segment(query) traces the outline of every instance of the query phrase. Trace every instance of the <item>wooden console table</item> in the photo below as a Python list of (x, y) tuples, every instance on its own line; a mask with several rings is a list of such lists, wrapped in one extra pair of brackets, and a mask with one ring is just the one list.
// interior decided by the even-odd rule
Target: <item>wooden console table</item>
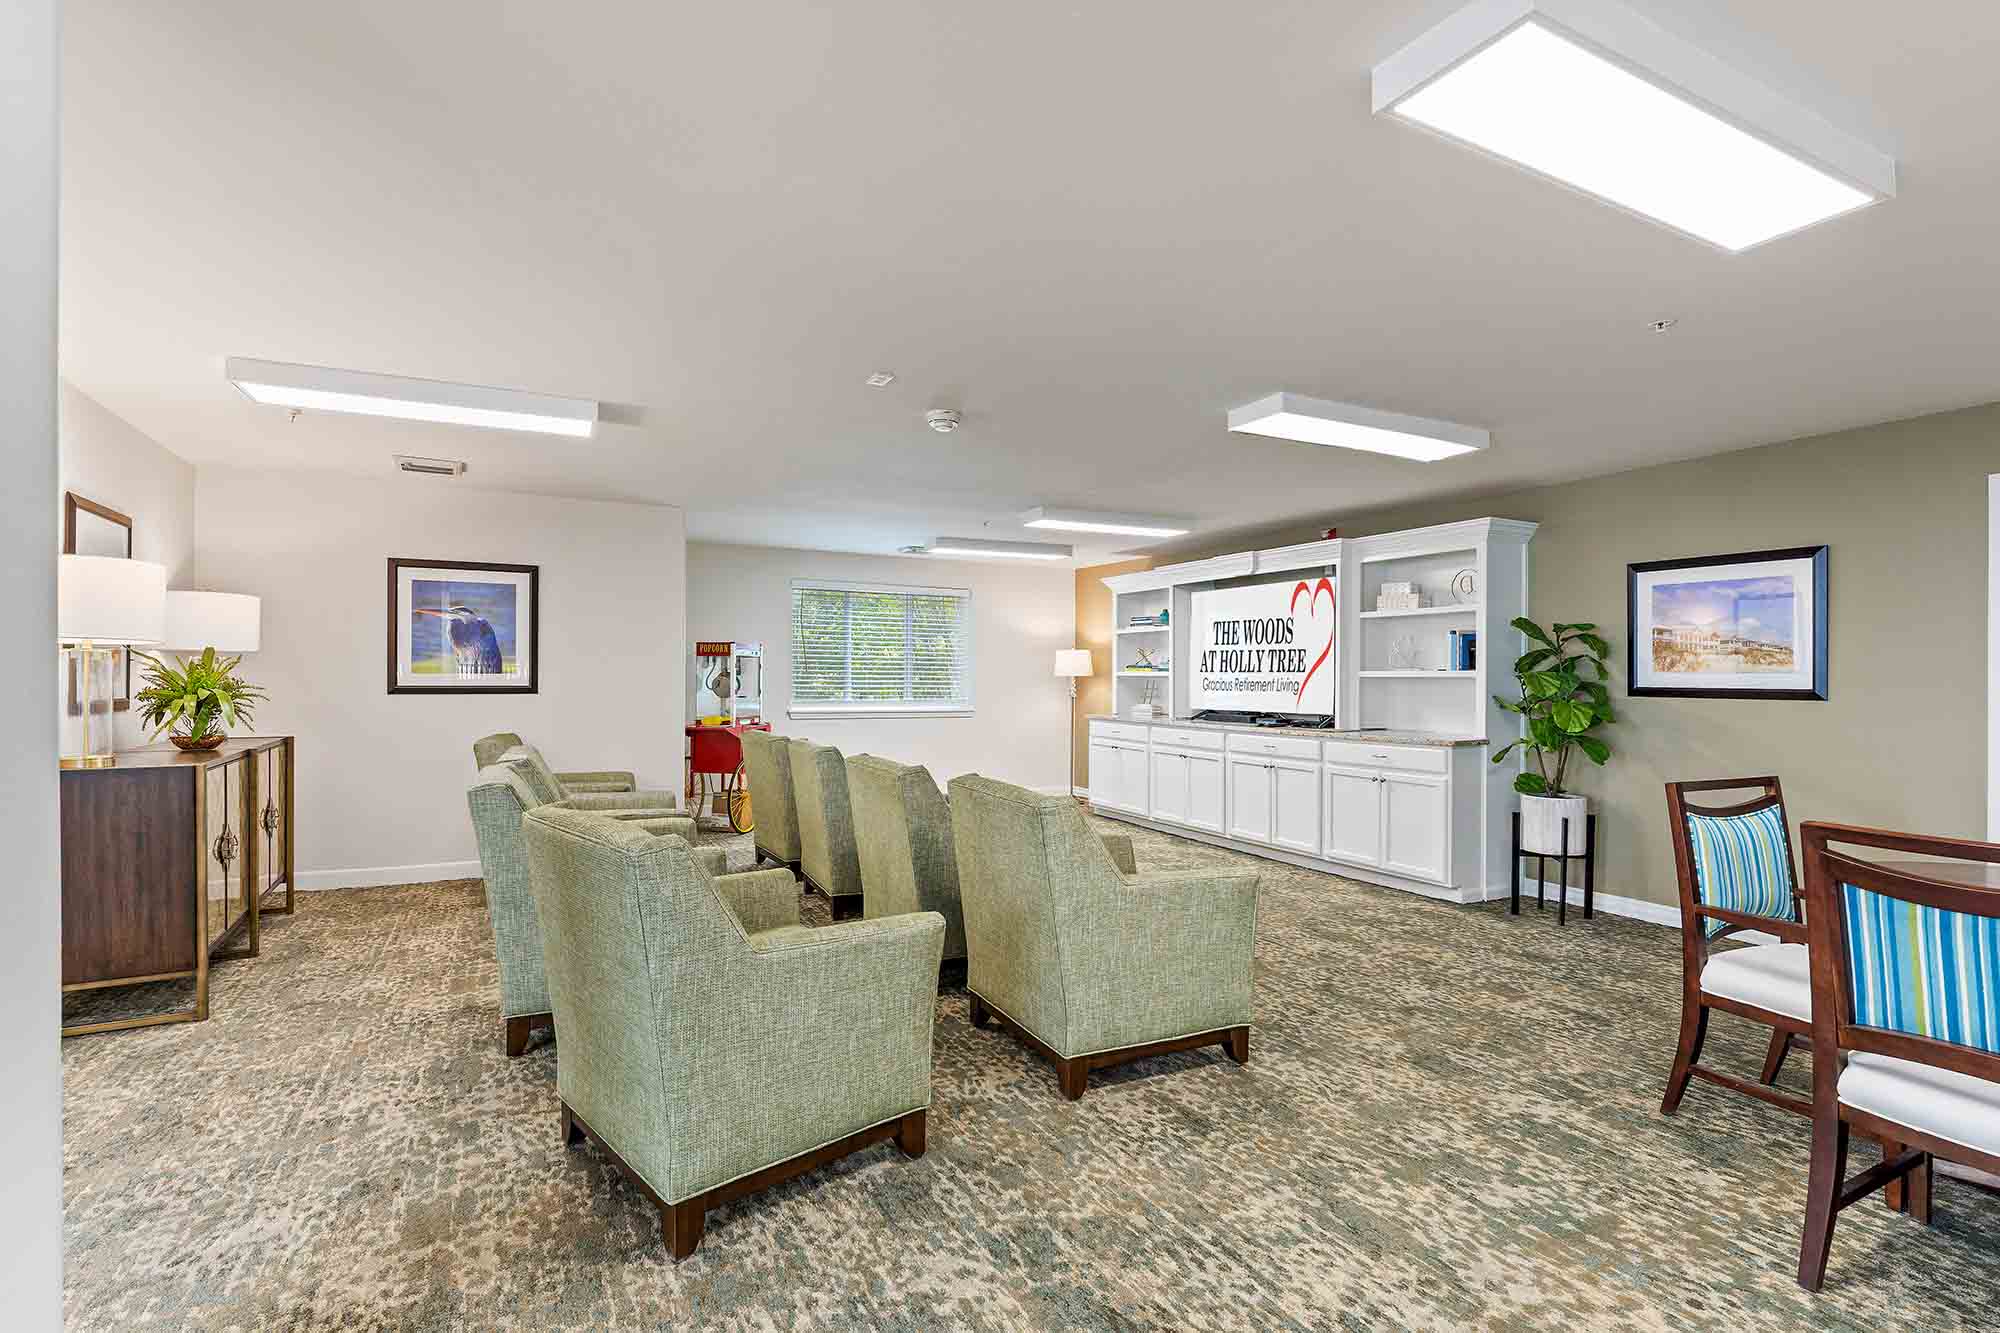
[(187, 754), (170, 747), (121, 752), (110, 768), (63, 770), (60, 776), (62, 856), (62, 989), (66, 992), (193, 978), (195, 999), (188, 1009), (63, 1027), (63, 1036), (207, 1019), (209, 962), (258, 956), (261, 915), (290, 913), (295, 905), (292, 845), (294, 744), (292, 737), (238, 737), (211, 752)]

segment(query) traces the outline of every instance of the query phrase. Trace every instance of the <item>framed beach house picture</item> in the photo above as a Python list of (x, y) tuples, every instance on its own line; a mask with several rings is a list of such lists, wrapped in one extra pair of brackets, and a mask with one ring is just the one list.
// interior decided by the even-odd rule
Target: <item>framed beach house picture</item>
[(538, 566), (461, 561), (447, 562), (394, 558), (388, 559), (388, 693), (536, 693), (538, 688)]
[(1825, 545), (1628, 564), (1627, 692), (1634, 696), (1825, 700), (1828, 696), (1828, 549)]

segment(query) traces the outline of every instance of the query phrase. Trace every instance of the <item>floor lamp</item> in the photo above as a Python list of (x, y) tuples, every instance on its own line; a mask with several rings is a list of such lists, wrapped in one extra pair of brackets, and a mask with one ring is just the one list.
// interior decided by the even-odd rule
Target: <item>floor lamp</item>
[(1070, 727), (1066, 742), (1069, 752), (1069, 792), (1073, 796), (1076, 788), (1075, 753), (1075, 713), (1078, 690), (1076, 680), (1093, 675), (1092, 657), (1088, 649), (1071, 649), (1056, 651), (1054, 663), (1054, 675), (1059, 678), (1067, 678), (1069, 683), (1070, 713)]

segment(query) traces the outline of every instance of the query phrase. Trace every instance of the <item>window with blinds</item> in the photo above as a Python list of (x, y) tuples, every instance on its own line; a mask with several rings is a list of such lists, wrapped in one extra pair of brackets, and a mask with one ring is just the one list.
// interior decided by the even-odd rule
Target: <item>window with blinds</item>
[(960, 589), (797, 581), (792, 585), (792, 714), (972, 710), (970, 592)]

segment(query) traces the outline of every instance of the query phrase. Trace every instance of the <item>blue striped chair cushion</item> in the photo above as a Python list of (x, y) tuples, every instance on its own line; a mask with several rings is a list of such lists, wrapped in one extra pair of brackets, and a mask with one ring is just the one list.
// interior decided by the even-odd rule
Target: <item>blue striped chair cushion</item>
[[(1793, 919), (1793, 888), (1788, 851), (1788, 834), (1781, 806), (1774, 805), (1752, 813), (1727, 816), (1687, 815), (1696, 900), (1703, 904), (1753, 915), (1788, 920)], [(1711, 937), (1731, 928), (1730, 923), (1708, 917), (1704, 922), (1705, 933)]]
[(1849, 965), (1856, 1023), (2000, 1053), (2000, 920), (1898, 900), (1851, 884), (1842, 884)]

